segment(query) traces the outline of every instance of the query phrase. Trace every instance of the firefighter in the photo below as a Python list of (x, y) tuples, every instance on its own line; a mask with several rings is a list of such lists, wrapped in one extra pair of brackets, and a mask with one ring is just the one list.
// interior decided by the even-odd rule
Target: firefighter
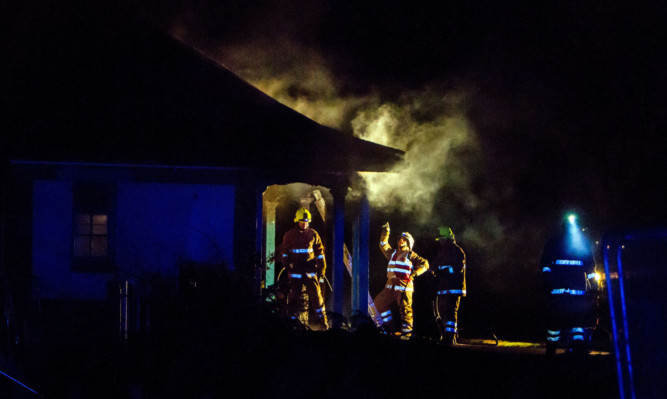
[(590, 241), (583, 230), (578, 226), (575, 215), (570, 215), (562, 225), (560, 231), (548, 241), (544, 249), (540, 264), (542, 271), (547, 304), (546, 335), (546, 349), (547, 355), (554, 355), (557, 347), (579, 353), (587, 353), (591, 331), (595, 324), (594, 300), (597, 289), (596, 269), (592, 247)]
[(280, 247), (281, 255), (281, 260), (287, 271), (289, 291), (287, 297), (287, 309), (290, 317), (302, 320), (300, 316), (304, 311), (303, 307), (302, 294), (304, 286), (310, 310), (315, 313), (315, 321), (309, 324), (316, 329), (324, 330), (328, 329), (328, 323), (324, 300), (320, 285), (320, 281), (323, 277), (326, 269), (325, 252), (322, 241), (318, 233), (310, 227), (311, 214), (306, 208), (301, 208), (296, 211), (294, 220), (295, 226), (284, 234)]
[(383, 227), (380, 240), (380, 249), (388, 261), (387, 272), (387, 281), (383, 290), (375, 297), (374, 301), (383, 321), (383, 326), (388, 330), (394, 330), (394, 322), (391, 311), (397, 306), (401, 324), (399, 331), (394, 331), (394, 335), (407, 339), (411, 337), (413, 332), (413, 318), (412, 301), (414, 289), (414, 283), (413, 279), (427, 271), (429, 267), (428, 261), (413, 251), (414, 239), (410, 233), (404, 232), (398, 237), (397, 244), (395, 251), (388, 242), (390, 230), (388, 221)]
[(435, 292), (434, 307), (435, 318), (441, 334), (440, 341), (446, 344), (455, 344), (458, 332), (458, 313), (461, 297), (466, 296), (466, 283), (465, 279), (466, 263), (466, 256), (464, 251), (456, 242), (454, 234), (450, 227), (442, 226), (438, 229), (438, 237), (436, 241), (438, 245), (437, 253), (435, 257), (435, 264), (433, 272), (435, 276)]

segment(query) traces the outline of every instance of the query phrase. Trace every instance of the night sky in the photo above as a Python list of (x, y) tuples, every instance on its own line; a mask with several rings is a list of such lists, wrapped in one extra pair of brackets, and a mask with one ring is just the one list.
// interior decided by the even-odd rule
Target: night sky
[[(324, 125), (404, 150), (413, 167), (398, 173), (398, 180), (379, 177), (357, 183), (372, 192), (373, 224), (388, 218), (397, 229), (413, 231), (418, 241), (415, 249), (424, 252), (439, 223), (452, 226), (469, 259), (469, 308), (482, 309), (491, 300), (503, 299), (508, 311), (493, 309), (496, 314), (519, 312), (540, 293), (537, 263), (544, 242), (566, 212), (577, 211), (596, 239), (611, 228), (653, 226), (667, 224), (665, 115), (663, 101), (667, 87), (665, 31), (660, 2), (626, 1), (587, 2), (455, 1), (256, 1), (142, 1), (123, 6), (182, 41), (198, 48), (262, 90)], [(37, 0), (5, 13), (6, 37), (28, 34), (32, 28), (53, 27), (70, 17), (72, 4)]]

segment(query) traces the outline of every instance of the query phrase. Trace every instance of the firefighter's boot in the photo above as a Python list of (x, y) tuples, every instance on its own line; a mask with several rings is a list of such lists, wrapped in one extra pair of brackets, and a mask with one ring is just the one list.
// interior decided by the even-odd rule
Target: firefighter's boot
[(411, 322), (404, 322), (403, 321), (402, 326), (400, 331), (394, 332), (394, 336), (396, 336), (403, 340), (409, 340), (412, 336), (413, 331)]
[(447, 345), (455, 345), (456, 343), (456, 334), (451, 332), (444, 332), (442, 336), (441, 343)]
[(442, 343), (446, 343), (447, 335), (448, 334), (446, 330), (445, 324), (441, 317), (436, 318), (436, 323), (438, 327), (440, 336), (439, 337), (439, 341)]
[(311, 322), (311, 328), (314, 330), (321, 331), (329, 329), (328, 319), (327, 318), (326, 311), (323, 306), (322, 308), (316, 309), (314, 319), (312, 324)]
[(402, 340), (409, 340), (412, 336), (412, 332), (408, 332), (398, 331), (393, 333), (394, 336)]
[(440, 333), (440, 343), (447, 345), (456, 345), (456, 339), (457, 333), (453, 332), (451, 328), (448, 328), (445, 322), (440, 317), (436, 320)]
[(321, 315), (320, 317), (320, 315), (315, 319), (318, 326), (318, 330), (322, 331), (330, 329), (329, 328), (329, 322), (327, 319), (327, 312), (323, 311)]

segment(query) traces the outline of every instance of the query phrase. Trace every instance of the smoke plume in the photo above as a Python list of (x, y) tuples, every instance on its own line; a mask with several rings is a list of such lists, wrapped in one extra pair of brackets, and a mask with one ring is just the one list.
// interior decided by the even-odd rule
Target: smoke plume
[(241, 77), (280, 102), (320, 123), (367, 140), (405, 151), (405, 162), (388, 173), (361, 173), (359, 179), (353, 183), (352, 196), (367, 195), (373, 210), (401, 219), (409, 220), (410, 226), (401, 226), (422, 236), (433, 237), (439, 225), (446, 224), (454, 228), (458, 239), (479, 255), (477, 261), (482, 263), (481, 254), (496, 253), (494, 257), (484, 260), (485, 267), (489, 270), (497, 268), (506, 260), (499, 253), (504, 238), (504, 228), (494, 209), (497, 189), (486, 180), (485, 165), (479, 137), (469, 116), (471, 103), (477, 102), (474, 86), (461, 83), (434, 83), (418, 89), (407, 90), (395, 97), (379, 90), (361, 94), (351, 94), (342, 89), (346, 84), (333, 76), (325, 58), (316, 51), (289, 41), (278, 41), (269, 43), (257, 42), (221, 47), (209, 53)]
[(323, 125), (344, 131), (349, 131), (349, 120), (357, 108), (368, 102), (365, 96), (341, 95), (339, 83), (332, 75), (326, 61), (318, 51), (297, 44), (285, 39), (279, 39), (270, 43), (262, 41), (231, 46), (217, 49), (215, 58), (245, 80), (273, 98)]
[(218, 58), (233, 71), (275, 99), (320, 123), (380, 144), (404, 150), (406, 162), (389, 173), (364, 173), (356, 190), (364, 190), (374, 208), (392, 212), (415, 213), (421, 222), (427, 221), (440, 192), (444, 188), (458, 192), (457, 198), (469, 208), (475, 208), (479, 201), (469, 188), (475, 174), (479, 169), (476, 165), (480, 157), (476, 134), (466, 115), (469, 92), (463, 88), (442, 89), (435, 86), (405, 93), (395, 99), (383, 100), (380, 93), (360, 95), (342, 95), (339, 82), (333, 77), (324, 58), (316, 51), (284, 41), (270, 45), (261, 43), (218, 49)]
[(401, 149), (406, 152), (404, 165), (400, 165), (389, 173), (362, 173), (366, 192), (371, 203), (380, 208), (418, 215), (420, 223), (431, 219), (431, 212), (443, 188), (459, 193), (459, 197), (468, 208), (476, 208), (478, 200), (469, 189), (479, 156), (475, 133), (465, 114), (467, 94), (463, 89), (444, 92), (431, 88), (405, 94), (395, 102), (386, 102), (379, 105), (372, 104), (360, 110), (351, 122), (355, 134), (364, 139)]

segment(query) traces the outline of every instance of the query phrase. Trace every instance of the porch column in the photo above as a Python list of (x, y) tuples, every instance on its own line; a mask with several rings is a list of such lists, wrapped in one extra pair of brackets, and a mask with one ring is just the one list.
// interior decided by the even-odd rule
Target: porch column
[(347, 187), (342, 186), (331, 190), (333, 196), (334, 208), (333, 251), (333, 270), (332, 274), (333, 282), (333, 312), (342, 315), (344, 310), (344, 276), (345, 272), (344, 257), (344, 232), (345, 210), (345, 199), (347, 192)]
[(263, 189), (257, 186), (254, 188), (255, 212), (255, 231), (253, 256), (254, 278), (254, 282), (253, 289), (256, 299), (260, 300), (262, 292), (262, 287), (265, 257), (262, 256), (264, 232), (263, 215)]
[(359, 212), (356, 219), (354, 237), (354, 251), (353, 274), (352, 279), (353, 283), (352, 296), (352, 309), (368, 316), (369, 294), (369, 236), (370, 210), (369, 201), (365, 195), (360, 202)]
[[(276, 208), (279, 203), (276, 201), (267, 201), (265, 204), (266, 217), (265, 246), (265, 252), (263, 255), (263, 259), (267, 259), (271, 254), (275, 254), (276, 248)], [(266, 266), (265, 283), (265, 288), (275, 284), (275, 256), (270, 259), (272, 260), (267, 260)]]

